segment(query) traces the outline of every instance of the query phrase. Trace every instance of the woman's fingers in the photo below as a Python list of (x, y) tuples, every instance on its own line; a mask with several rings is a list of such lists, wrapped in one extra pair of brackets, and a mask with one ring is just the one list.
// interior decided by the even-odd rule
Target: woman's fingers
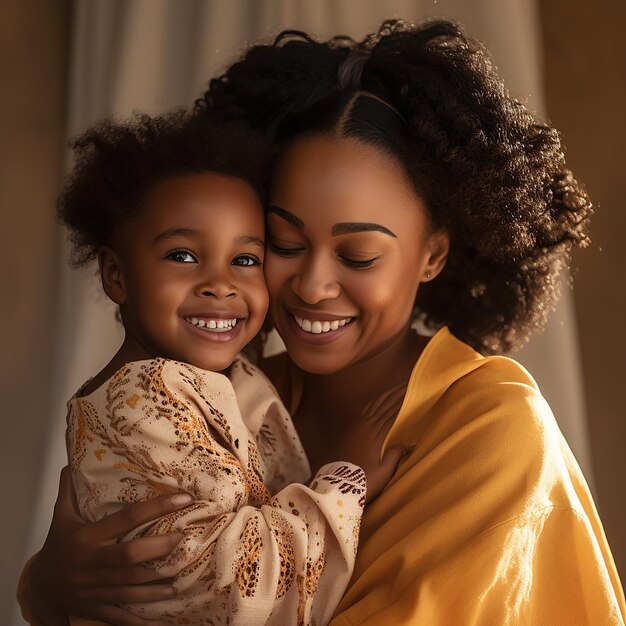
[(76, 599), (79, 606), (108, 605), (133, 604), (142, 604), (156, 602), (171, 599), (175, 596), (175, 589), (171, 583), (160, 583), (156, 584), (111, 586), (76, 590)]
[(410, 444), (396, 445), (388, 448), (385, 453), (381, 461), (381, 465), (394, 472), (402, 459), (407, 456), (413, 451), (415, 444)]
[(120, 607), (109, 605), (103, 605), (93, 610), (90, 615), (91, 619), (96, 619), (105, 624), (110, 624), (114, 626), (170, 626), (170, 622), (155, 620), (150, 620), (137, 616), (130, 612)]
[[(184, 534), (176, 532), (162, 535), (143, 537), (103, 547), (98, 551), (97, 564), (103, 567), (116, 567), (125, 568), (121, 571), (128, 571), (128, 566), (139, 564), (169, 555), (183, 538)], [(132, 582), (124, 580), (124, 584)]]
[(374, 440), (382, 442), (393, 425), (397, 416), (397, 409), (391, 409), (384, 415), (383, 415), (372, 425), (375, 430), (374, 435)]
[(381, 469), (390, 473), (390, 475), (395, 471), (400, 461), (411, 449), (400, 445), (392, 446), (387, 449), (381, 461)]
[(404, 396), (404, 390), (396, 394), (394, 399), (390, 401), (388, 405), (379, 411), (375, 417), (369, 422), (369, 426), (373, 432), (375, 440), (384, 438), (395, 421), (402, 405)]
[(81, 529), (86, 543), (90, 544), (110, 540), (116, 540), (138, 527), (192, 504), (193, 499), (189, 494), (179, 494), (163, 496), (143, 502), (139, 502), (124, 506), (121, 510), (93, 523), (87, 524)]
[(158, 583), (167, 584), (170, 580), (154, 569), (141, 564), (139, 565), (116, 567), (104, 567), (101, 569), (95, 569), (85, 573), (82, 577), (80, 583), (83, 586), (88, 587), (132, 585), (139, 585), (151, 583)]
[(53, 522), (63, 524), (80, 525), (84, 523), (80, 515), (75, 499), (74, 491), (72, 483), (71, 472), (69, 466), (65, 466), (61, 471), (60, 476), (58, 493), (54, 508)]
[(381, 415), (386, 415), (393, 407), (398, 411), (403, 401), (406, 391), (406, 384), (403, 383), (392, 388), (374, 398), (366, 408), (364, 414), (367, 418), (377, 422)]

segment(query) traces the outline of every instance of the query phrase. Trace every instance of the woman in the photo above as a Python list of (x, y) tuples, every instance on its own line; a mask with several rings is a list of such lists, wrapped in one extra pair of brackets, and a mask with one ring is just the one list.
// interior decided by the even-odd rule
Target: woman
[[(332, 455), (328, 443), (350, 439), (351, 425), (370, 398), (400, 384), (408, 384), (405, 401), (380, 450), (398, 444), (412, 448), (386, 489), (365, 511), (354, 577), (331, 624), (623, 624), (626, 611), (622, 589), (589, 489), (534, 381), (518, 363), (498, 355), (521, 345), (543, 322), (556, 301), (560, 273), (567, 264), (571, 245), (587, 245), (586, 223), (591, 211), (589, 200), (565, 166), (557, 131), (537, 122), (506, 91), (483, 48), (451, 22), (433, 22), (415, 28), (391, 21), (359, 45), (343, 38), (320, 44), (301, 34), (282, 34), (274, 45), (254, 47), (222, 77), (213, 81), (197, 108), (200, 115), (242, 119), (269, 132), (281, 148), (268, 214), (269, 251), (266, 262), (272, 320), (289, 353), (268, 361), (265, 367), (291, 410), (312, 465)], [(143, 624), (111, 605), (160, 597), (169, 586), (142, 584), (155, 578), (140, 563), (168, 553), (180, 537), (153, 538), (135, 546), (106, 544), (133, 527), (169, 511), (175, 505), (163, 500), (134, 506), (98, 524), (80, 526), (62, 506), (49, 538), (32, 571), (31, 595), (48, 593), (43, 611), (52, 612), (51, 589), (62, 598), (57, 608), (122, 624)], [(65, 554), (69, 565), (53, 582), (51, 562)], [(437, 333), (430, 339), (411, 330), (414, 320)], [(313, 420), (313, 415), (347, 415), (346, 421)], [(119, 566), (99, 569), (103, 562)]]

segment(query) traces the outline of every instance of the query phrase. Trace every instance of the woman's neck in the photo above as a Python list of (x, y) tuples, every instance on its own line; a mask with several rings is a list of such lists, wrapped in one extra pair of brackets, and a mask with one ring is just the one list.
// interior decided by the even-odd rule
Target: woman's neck
[(337, 427), (337, 422), (357, 417), (374, 398), (398, 385), (407, 384), (416, 361), (427, 342), (427, 338), (418, 335), (408, 326), (379, 350), (361, 361), (332, 374), (320, 375), (303, 372), (304, 391), (301, 404), (303, 414), (315, 413), (319, 426), (333, 423)]

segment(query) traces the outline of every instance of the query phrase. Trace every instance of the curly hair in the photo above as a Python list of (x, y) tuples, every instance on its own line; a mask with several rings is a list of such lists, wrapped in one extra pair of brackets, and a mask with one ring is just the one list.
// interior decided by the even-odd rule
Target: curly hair
[(71, 262), (74, 267), (86, 265), (95, 259), (101, 246), (112, 244), (120, 226), (139, 211), (146, 195), (154, 186), (166, 178), (195, 173), (214, 172), (242, 179), (251, 185), (265, 203), (273, 164), (274, 147), (264, 134), (250, 130), (242, 120), (226, 123), (193, 116), (180, 110), (158, 117), (138, 114), (126, 122), (102, 121), (72, 142), (75, 153), (75, 165), (57, 202), (57, 218), (69, 228), (73, 246)]
[(223, 120), (244, 119), (283, 146), (299, 137), (314, 134), (350, 135), (372, 144), (371, 137), (350, 120), (356, 98), (365, 91), (388, 104), (404, 121), (401, 141), (381, 141), (381, 148), (393, 153), (403, 165), (428, 209), (431, 226), (448, 232), (451, 248), (445, 268), (436, 279), (419, 287), (414, 313), (431, 329), (446, 324), (454, 334), (485, 354), (506, 353), (522, 345), (534, 331), (541, 328), (558, 300), (562, 270), (568, 266), (571, 247), (588, 245), (587, 224), (592, 211), (589, 199), (566, 166), (558, 131), (535, 119), (524, 105), (509, 94), (484, 46), (466, 34), (457, 23), (439, 20), (414, 25), (391, 19), (359, 43), (345, 36), (319, 43), (303, 32), (283, 31), (272, 44), (253, 45), (224, 75), (211, 81), (205, 95), (195, 103), (197, 115), (215, 114)]

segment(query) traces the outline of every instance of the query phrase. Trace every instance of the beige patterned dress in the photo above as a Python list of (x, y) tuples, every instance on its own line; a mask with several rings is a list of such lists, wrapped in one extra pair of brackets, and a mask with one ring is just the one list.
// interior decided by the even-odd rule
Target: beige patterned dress
[(168, 618), (173, 625), (328, 624), (349, 580), (353, 569), (366, 486), (363, 470), (344, 461), (326, 465), (311, 479), (309, 465), (292, 422), (275, 391), (262, 373), (243, 358), (238, 358), (227, 376), (171, 360), (157, 359), (129, 363), (90, 395), (77, 394), (69, 402), (67, 437), (68, 454), (80, 510), (85, 520), (97, 520), (129, 503), (149, 499), (161, 494), (184, 491), (196, 498), (193, 505), (133, 532), (123, 539), (181, 531), (185, 537), (171, 555), (155, 564), (163, 575), (175, 576), (176, 598), (127, 608), (146, 618)]

